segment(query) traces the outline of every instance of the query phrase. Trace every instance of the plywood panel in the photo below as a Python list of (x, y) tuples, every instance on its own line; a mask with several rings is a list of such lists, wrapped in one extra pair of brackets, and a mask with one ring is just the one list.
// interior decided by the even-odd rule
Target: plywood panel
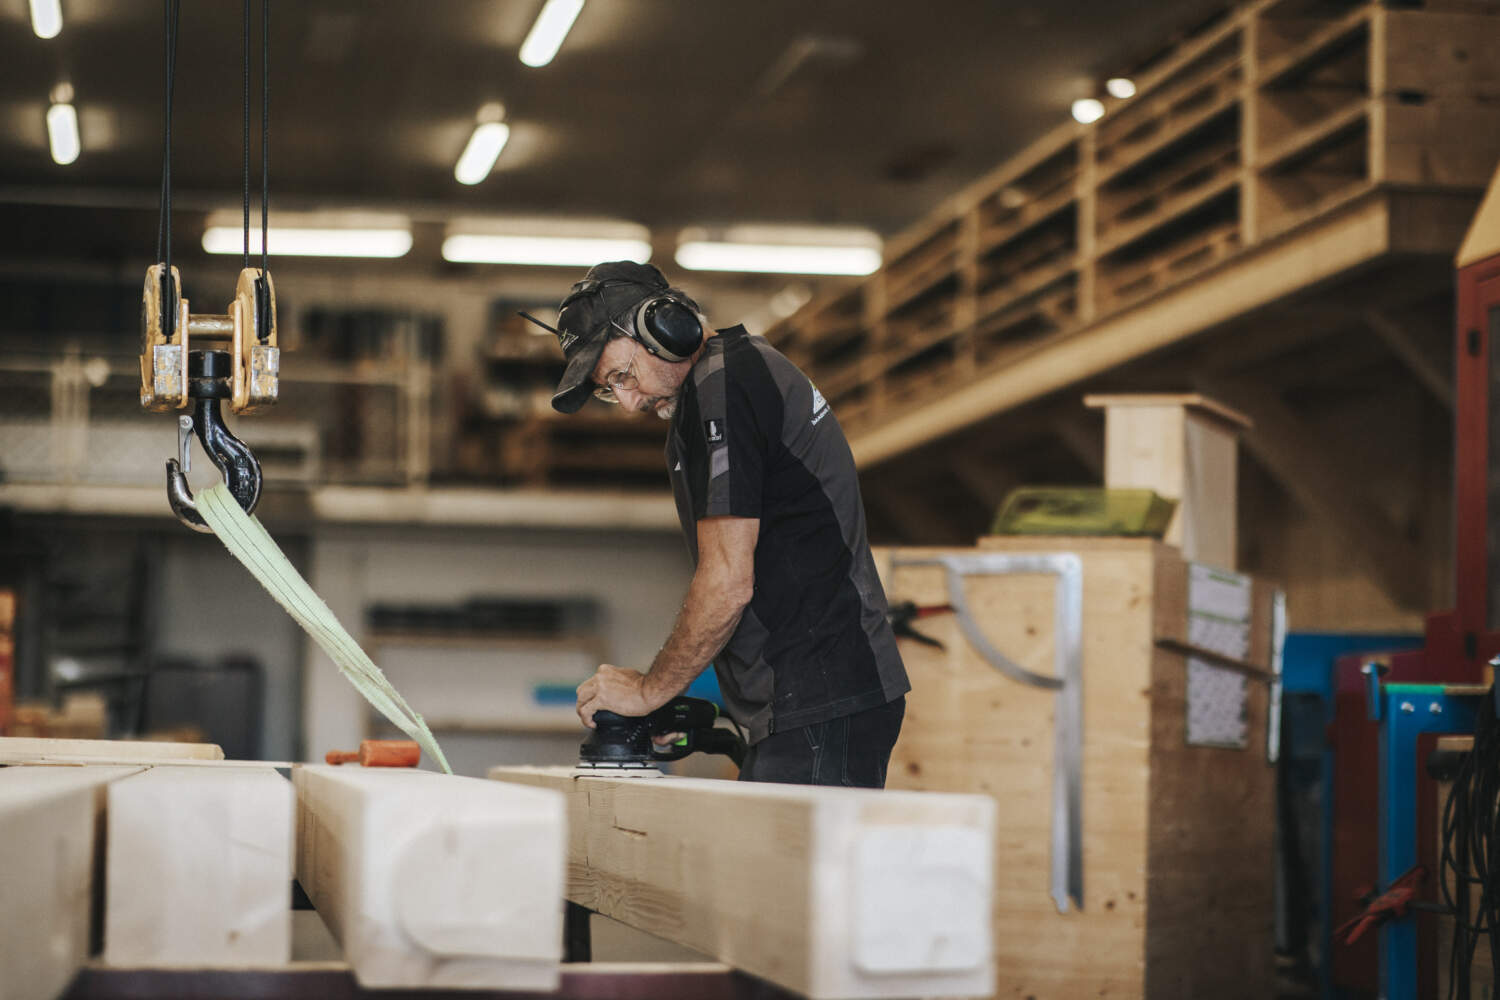
[[(982, 538), (979, 552), (1074, 552), (1084, 562), (1083, 699), (1084, 704), (1083, 837), (1085, 902), (1082, 912), (1059, 914), (1048, 895), (1053, 695), (1012, 682), (977, 656), (950, 617), (923, 618), (918, 628), (946, 643), (943, 651), (906, 641), (901, 648), (912, 682), (905, 727), (892, 759), (890, 786), (990, 794), (999, 803), (994, 910), (998, 997), (1191, 996), (1269, 996), (1273, 962), (1270, 922), (1273, 775), (1263, 756), (1267, 687), (1250, 683), (1250, 750), (1228, 751), (1185, 746), (1183, 656), (1156, 647), (1157, 636), (1186, 636), (1187, 566), (1174, 549), (1148, 539)], [(967, 596), (989, 638), (1001, 651), (1031, 671), (1053, 673), (1052, 579), (1044, 577), (986, 577), (969, 579)], [(883, 580), (892, 599), (941, 604), (949, 598), (940, 569), (896, 566), (893, 560), (976, 550), (895, 549), (877, 553)], [(1261, 581), (1251, 591), (1256, 624), (1248, 660), (1269, 666), (1269, 635), (1259, 635), (1274, 591)]]
[[(1148, 757), (1153, 542), (1137, 540), (986, 539), (985, 551), (1077, 551), (1084, 560), (1083, 712), (1084, 722), (1083, 856), (1085, 899), (1083, 911), (1059, 915), (1050, 897), (1048, 879), (1054, 695), (1050, 692), (1014, 683), (978, 657), (948, 616), (923, 619), (920, 629), (945, 643), (946, 652), (904, 641), (901, 650), (912, 682), (905, 725), (891, 762), (890, 787), (986, 793), (998, 801), (994, 922), (998, 996), (1057, 996), (1140, 995), (1144, 971)], [(971, 577), (968, 596), (992, 642), (1018, 664), (1041, 674), (1053, 674), (1052, 577)], [(941, 570), (925, 567), (891, 568), (890, 556), (915, 557), (938, 551), (902, 549), (881, 552), (882, 577), (891, 599), (943, 604), (948, 597)]]

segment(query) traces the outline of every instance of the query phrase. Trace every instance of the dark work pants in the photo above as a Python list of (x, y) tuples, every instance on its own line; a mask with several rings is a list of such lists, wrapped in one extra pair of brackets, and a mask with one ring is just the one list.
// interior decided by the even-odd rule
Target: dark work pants
[(851, 715), (804, 727), (774, 733), (749, 748), (738, 780), (782, 783), (883, 788), (890, 755), (899, 734), (904, 713), (904, 696), (886, 704)]

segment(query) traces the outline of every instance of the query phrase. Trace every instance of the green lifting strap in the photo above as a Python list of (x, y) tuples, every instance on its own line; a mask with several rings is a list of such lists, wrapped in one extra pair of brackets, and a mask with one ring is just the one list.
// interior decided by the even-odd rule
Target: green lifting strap
[(338, 666), (341, 672), (371, 705), (418, 744), (447, 774), (452, 772), (434, 736), (421, 717), (406, 702), (287, 559), (259, 521), (242, 509), (222, 482), (196, 496), (197, 510), (219, 539)]

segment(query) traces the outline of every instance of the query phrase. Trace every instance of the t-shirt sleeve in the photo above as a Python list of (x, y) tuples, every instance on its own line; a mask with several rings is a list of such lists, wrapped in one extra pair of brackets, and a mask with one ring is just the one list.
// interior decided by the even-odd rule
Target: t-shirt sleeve
[(683, 415), (692, 422), (682, 428), (690, 467), (688, 479), (695, 519), (724, 516), (759, 518), (771, 444), (780, 438), (774, 433), (779, 417), (776, 397), (768, 394), (752, 371), (747, 379), (726, 365), (718, 365), (695, 380), (695, 408)]

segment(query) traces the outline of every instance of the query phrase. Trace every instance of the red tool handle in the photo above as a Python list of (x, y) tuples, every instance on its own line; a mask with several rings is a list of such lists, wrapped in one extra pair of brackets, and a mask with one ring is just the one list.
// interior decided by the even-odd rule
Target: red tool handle
[(420, 759), (420, 747), (416, 742), (405, 740), (362, 740), (358, 751), (328, 751), (325, 755), (325, 763), (332, 765), (356, 762), (365, 767), (415, 767)]

